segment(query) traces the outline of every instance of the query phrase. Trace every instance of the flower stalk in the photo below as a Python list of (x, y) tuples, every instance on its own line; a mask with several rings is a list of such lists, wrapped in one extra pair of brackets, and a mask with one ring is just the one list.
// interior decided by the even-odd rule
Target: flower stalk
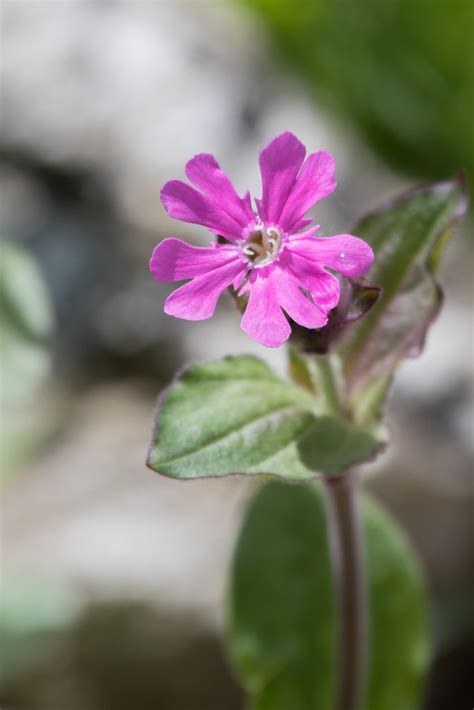
[(339, 611), (339, 678), (337, 710), (361, 710), (365, 689), (367, 662), (367, 597), (364, 550), (358, 498), (358, 480), (353, 473), (325, 478), (328, 510), (329, 536)]
[(314, 385), (319, 396), (324, 399), (324, 407), (327, 414), (331, 414), (337, 416), (342, 414), (342, 407), (340, 391), (336, 373), (334, 369), (334, 364), (329, 355), (324, 356), (314, 356), (311, 360), (311, 372)]

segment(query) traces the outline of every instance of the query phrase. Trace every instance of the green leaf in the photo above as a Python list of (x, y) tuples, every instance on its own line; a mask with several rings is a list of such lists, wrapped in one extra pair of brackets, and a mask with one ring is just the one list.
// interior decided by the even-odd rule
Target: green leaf
[(240, 535), (233, 565), (230, 592), (228, 620), (228, 638), (231, 657), (238, 675), (253, 699), (252, 708), (275, 710), (323, 710), (330, 708), (336, 685), (336, 648), (334, 596), (330, 568), (326, 522), (323, 501), (315, 486), (290, 486), (270, 482), (260, 490), (247, 513)]
[[(239, 539), (233, 563), (228, 609), (227, 634), (229, 653), (236, 672), (250, 695), (252, 710), (334, 710), (337, 686), (337, 625), (334, 587), (329, 556), (325, 508), (320, 485), (293, 486), (272, 482), (261, 489), (249, 508)], [(362, 513), (367, 547), (368, 583), (370, 602), (369, 666), (367, 699), (363, 710), (415, 710), (419, 708), (421, 688), (428, 657), (428, 637), (424, 591), (418, 565), (403, 533), (372, 500), (364, 498)]]
[(419, 710), (423, 685), (430, 657), (430, 631), (428, 622), (426, 593), (419, 564), (404, 532), (372, 498), (365, 497), (362, 510), (366, 537), (370, 603), (370, 622), (369, 673), (367, 710)]
[(355, 427), (339, 418), (318, 415), (313, 398), (304, 389), (279, 379), (263, 361), (251, 356), (228, 357), (215, 363), (190, 367), (164, 394), (159, 405), (148, 465), (159, 473), (182, 479), (242, 473), (250, 475), (270, 474), (293, 480), (305, 480), (314, 477), (315, 473), (334, 473), (342, 471), (354, 463), (373, 457), (382, 445), (379, 432)]
[(359, 423), (369, 422), (376, 417), (393, 373), (402, 358), (418, 356), (422, 349), (428, 328), (440, 309), (443, 293), (433, 277), (433, 271), (439, 261), (440, 249), (453, 225), (464, 213), (467, 204), (462, 183), (456, 179), (414, 191), (364, 218), (352, 231), (372, 245), (375, 253), (375, 260), (366, 280), (382, 287), (382, 295), (376, 304), (361, 320), (354, 324), (339, 347), (349, 395), (353, 402), (356, 419)]

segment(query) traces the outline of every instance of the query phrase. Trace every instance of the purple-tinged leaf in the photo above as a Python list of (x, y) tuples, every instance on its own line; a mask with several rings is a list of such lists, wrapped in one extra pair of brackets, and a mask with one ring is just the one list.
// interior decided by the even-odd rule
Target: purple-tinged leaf
[(434, 277), (442, 250), (454, 225), (465, 213), (467, 200), (463, 182), (458, 178), (449, 181), (418, 189), (407, 194), (378, 211), (366, 216), (352, 231), (369, 243), (375, 251), (375, 261), (366, 279), (382, 288), (381, 297), (369, 313), (349, 330), (338, 348), (342, 363), (346, 385), (356, 420), (367, 422), (377, 416), (396, 367), (403, 358), (416, 357), (421, 352), (430, 325), (439, 312), (442, 302), (442, 292)]
[(178, 479), (221, 476), (238, 473), (248, 475), (271, 475), (294, 481), (310, 480), (319, 474), (342, 473), (355, 464), (372, 459), (385, 444), (382, 435), (375, 427), (365, 428), (356, 427), (342, 418), (318, 411), (314, 398), (303, 389), (278, 378), (263, 361), (251, 356), (239, 356), (204, 365), (196, 365), (184, 371), (161, 397), (148, 460), (149, 467), (159, 473)]

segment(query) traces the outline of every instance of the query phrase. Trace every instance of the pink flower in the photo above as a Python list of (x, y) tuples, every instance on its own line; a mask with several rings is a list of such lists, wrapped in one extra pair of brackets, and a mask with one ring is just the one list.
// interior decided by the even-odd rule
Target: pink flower
[(191, 320), (207, 319), (213, 315), (217, 301), (228, 286), (250, 296), (241, 323), (242, 329), (252, 338), (265, 346), (278, 347), (288, 339), (291, 329), (285, 313), (295, 322), (308, 329), (321, 328), (327, 323), (329, 311), (339, 302), (339, 281), (327, 268), (349, 277), (365, 275), (373, 260), (373, 252), (369, 245), (359, 238), (346, 234), (329, 237), (315, 237), (318, 226), (308, 227), (312, 220), (304, 217), (312, 206), (332, 193), (337, 185), (334, 179), (335, 162), (332, 154), (322, 151), (306, 156), (305, 146), (292, 134), (285, 132), (272, 140), (261, 152), (259, 159), (262, 181), (262, 198), (256, 201), (257, 212), (253, 210), (249, 192), (242, 199), (211, 154), (198, 154), (186, 164), (186, 175), (195, 187), (178, 180), (167, 181), (161, 192), (162, 202), (170, 217), (204, 226), (221, 238), (208, 247), (195, 247), (175, 238), (164, 239), (155, 249), (150, 262), (151, 272), (157, 281), (191, 280), (174, 291), (165, 302), (165, 313), (176, 317)]

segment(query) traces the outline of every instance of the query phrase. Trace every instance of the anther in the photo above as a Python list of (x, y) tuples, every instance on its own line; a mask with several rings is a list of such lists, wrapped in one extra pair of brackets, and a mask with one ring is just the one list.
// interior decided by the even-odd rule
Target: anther
[(270, 263), (277, 257), (281, 244), (281, 236), (279, 230), (274, 227), (269, 227), (265, 229), (263, 226), (257, 225), (245, 244), (242, 249), (243, 253), (255, 267), (264, 266)]

